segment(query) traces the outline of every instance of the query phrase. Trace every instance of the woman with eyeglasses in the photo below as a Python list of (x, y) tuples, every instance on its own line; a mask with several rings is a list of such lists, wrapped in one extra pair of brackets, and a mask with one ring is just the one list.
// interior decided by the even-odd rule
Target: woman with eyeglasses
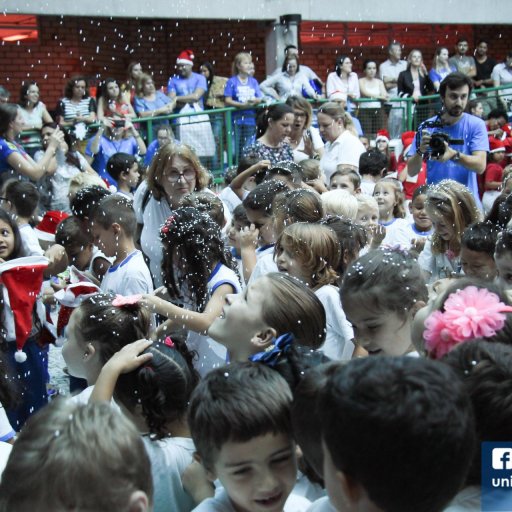
[(140, 185), (135, 194), (134, 201), (134, 209), (136, 213), (141, 249), (149, 260), (149, 265), (155, 287), (163, 286), (163, 278), (161, 270), (162, 255), (162, 244), (160, 238), (160, 228), (175, 209), (179, 207), (184, 195), (207, 188), (209, 177), (207, 171), (203, 168), (197, 156), (190, 147), (182, 144), (167, 144), (161, 148), (155, 156), (148, 171), (146, 180)]
[(324, 144), (317, 128), (311, 126), (313, 115), (312, 107), (306, 99), (296, 96), (291, 96), (286, 100), (286, 104), (292, 107), (294, 115), (294, 122), (292, 123), (291, 130), (288, 140), (293, 152), (294, 161), (299, 162), (303, 160), (312, 158), (319, 159), (323, 156)]

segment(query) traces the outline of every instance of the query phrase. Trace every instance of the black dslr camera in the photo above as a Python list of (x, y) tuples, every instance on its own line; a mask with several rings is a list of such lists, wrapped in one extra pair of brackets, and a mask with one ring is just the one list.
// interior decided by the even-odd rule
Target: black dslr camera
[[(445, 153), (446, 148), (444, 143), (446, 142), (450, 145), (463, 145), (464, 141), (461, 139), (451, 139), (449, 135), (442, 131), (434, 131), (431, 135), (431, 139), (429, 145), (429, 151), (430, 158), (434, 157), (437, 158), (441, 156)], [(425, 121), (418, 126), (418, 130), (416, 136), (416, 147), (419, 147), (421, 143), (422, 131), (423, 129), (432, 128), (437, 129), (442, 128), (446, 124), (442, 121), (440, 113), (439, 113), (434, 121)]]

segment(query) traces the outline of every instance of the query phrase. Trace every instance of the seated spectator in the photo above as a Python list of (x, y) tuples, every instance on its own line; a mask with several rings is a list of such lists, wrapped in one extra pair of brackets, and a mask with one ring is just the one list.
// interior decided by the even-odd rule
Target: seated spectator
[(125, 98), (116, 79), (112, 78), (106, 78), (101, 85), (99, 92), (97, 110), (97, 116), (100, 121), (106, 117), (118, 119), (131, 118), (135, 118), (136, 114), (131, 105)]

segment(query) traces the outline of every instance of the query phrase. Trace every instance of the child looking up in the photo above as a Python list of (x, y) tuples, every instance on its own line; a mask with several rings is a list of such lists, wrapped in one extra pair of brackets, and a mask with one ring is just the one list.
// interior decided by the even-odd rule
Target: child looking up
[(286, 381), (275, 371), (261, 364), (251, 363), (234, 363), (228, 367), (212, 371), (199, 385), (193, 394), (189, 410), (189, 425), (197, 451), (197, 457), (207, 472), (208, 479), (212, 482), (218, 478), (223, 486), (215, 496), (204, 501), (196, 508), (195, 512), (222, 510), (226, 512), (264, 510), (279, 512), (304, 512), (310, 504), (308, 500), (290, 494), (294, 486), (297, 473), (295, 446), (291, 433), (290, 409), (292, 396)]
[(122, 295), (128, 295), (149, 293), (153, 291), (153, 286), (151, 276), (141, 251), (136, 249), (134, 241), (136, 226), (136, 219), (132, 201), (119, 195), (112, 195), (102, 199), (92, 213), (92, 232), (95, 242), (103, 253), (108, 257), (114, 258), (112, 265), (105, 274), (101, 284), (101, 290), (110, 291)]
[(114, 153), (108, 160), (106, 166), (107, 171), (117, 183), (117, 194), (125, 197), (129, 199), (133, 199), (133, 195), (132, 190), (136, 188), (140, 179), (140, 169), (138, 161), (134, 156), (126, 153)]
[(465, 480), (475, 448), (474, 424), (470, 401), (462, 384), (451, 370), (438, 363), (421, 358), (358, 358), (345, 366), (339, 365), (329, 375), (320, 397), (323, 443), (324, 477), (328, 494), (336, 510), (367, 512), (391, 511), (396, 512), (440, 512), (460, 489)]
[(382, 245), (391, 247), (398, 246), (405, 249), (409, 249), (411, 242), (409, 236), (408, 223), (405, 219), (404, 197), (402, 186), (398, 180), (391, 178), (382, 178), (375, 186), (373, 196), (377, 202), (379, 210), (379, 223), (385, 230), (385, 236), (381, 243)]
[(144, 435), (143, 440), (151, 462), (154, 487), (154, 512), (163, 512), (168, 510), (171, 503), (174, 512), (189, 512), (194, 506), (192, 498), (184, 491), (180, 476), (193, 461), (194, 447), (187, 424), (187, 410), (191, 395), (199, 380), (199, 376), (193, 367), (193, 353), (189, 352), (183, 340), (173, 336), (173, 340), (167, 337), (163, 343), (155, 343), (145, 340), (139, 340), (128, 345), (112, 356), (102, 369), (95, 385), (91, 400), (96, 401), (109, 401), (114, 397), (125, 409)]
[(230, 361), (246, 361), (250, 356), (265, 350), (280, 336), (289, 333), (293, 335), (296, 344), (318, 349), (325, 341), (326, 315), (322, 304), (318, 298), (305, 284), (290, 276), (278, 273), (269, 273), (249, 284), (243, 294), (226, 296), (221, 316), (215, 319), (208, 331), (209, 336), (227, 348)]
[(339, 263), (340, 257), (340, 247), (335, 234), (331, 229), (325, 226), (305, 223), (295, 223), (285, 228), (276, 244), (276, 261), (280, 272), (284, 272), (301, 280), (311, 288), (323, 304), (326, 314), (326, 340), (321, 349), (325, 355), (332, 359), (349, 360), (352, 356), (354, 349), (353, 341), (354, 333), (343, 312), (338, 289), (335, 285), (338, 277), (335, 270)]
[[(3, 474), (0, 486), (0, 512), (25, 512), (29, 510), (80, 510), (146, 512), (152, 511), (152, 498), (153, 492), (149, 460), (141, 440), (134, 426), (127, 418), (107, 404), (95, 404), (79, 405), (63, 399), (53, 401), (33, 417), (19, 436)], [(65, 482), (61, 477), (65, 473)]]
[(480, 279), (493, 281), (497, 276), (497, 271), (496, 264), (494, 260), (494, 254), (499, 231), (494, 224), (487, 222), (478, 222), (471, 225), (465, 229), (461, 238), (461, 242), (460, 257), (462, 270), (466, 276)]
[(471, 191), (463, 185), (453, 180), (444, 180), (429, 188), (427, 193), (426, 204), (427, 214), (432, 220), (434, 231), (431, 239), (426, 242), (424, 250), (420, 254), (418, 262), (430, 284), (438, 279), (458, 275), (462, 269), (460, 261), (461, 236), (466, 227), (480, 220), (480, 214)]
[(344, 276), (341, 288), (341, 298), (347, 318), (354, 328), (356, 343), (364, 348), (371, 355), (387, 355), (398, 356), (414, 352), (411, 335), (412, 323), (416, 311), (424, 305), (428, 298), (426, 286), (419, 267), (415, 259), (398, 250), (376, 250), (366, 254), (354, 262), (347, 270)]
[(160, 329), (183, 328), (189, 331), (187, 342), (189, 349), (198, 351), (197, 369), (203, 376), (214, 367), (226, 364), (226, 349), (205, 335), (212, 323), (221, 313), (226, 295), (233, 293), (239, 293), (241, 289), (238, 277), (232, 267), (231, 257), (225, 249), (219, 227), (208, 215), (190, 207), (179, 207), (160, 229), (163, 249), (162, 271), (166, 288), (171, 300), (180, 303), (182, 307), (154, 295), (144, 295), (141, 301), (155, 312), (169, 319)]
[(242, 230), (249, 227), (250, 223), (247, 217), (244, 205), (240, 204), (234, 208), (232, 215), (231, 226), (227, 232), (228, 238), (227, 242), (230, 247), (230, 251), (232, 256), (236, 262), (238, 273), (242, 282), (242, 288), (244, 288), (246, 283), (243, 270), (243, 264), (241, 252), (240, 235)]

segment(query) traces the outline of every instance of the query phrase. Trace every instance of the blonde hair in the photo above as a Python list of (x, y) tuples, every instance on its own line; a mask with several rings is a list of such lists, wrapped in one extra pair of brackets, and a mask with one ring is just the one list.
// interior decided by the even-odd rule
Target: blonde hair
[(168, 166), (171, 165), (174, 157), (178, 156), (189, 162), (196, 172), (196, 182), (195, 191), (202, 190), (208, 186), (209, 176), (207, 172), (201, 164), (195, 152), (188, 146), (184, 144), (166, 144), (159, 150), (153, 159), (147, 174), (147, 178), (148, 190), (152, 193), (154, 198), (159, 200), (166, 195), (161, 184), (165, 172)]
[(361, 208), (366, 207), (371, 208), (378, 209), (378, 205), (377, 202), (373, 196), (370, 196), (366, 194), (358, 194), (355, 196), (358, 204), (358, 212)]
[(343, 189), (337, 189), (322, 193), (321, 195), (322, 203), (325, 215), (338, 215), (346, 219), (355, 220), (357, 216), (358, 206), (358, 201), (354, 195)]
[[(376, 183), (375, 188), (380, 185), (379, 184), (391, 183), (395, 196), (396, 204), (393, 209), (392, 213), (394, 218), (406, 218), (406, 213), (404, 204), (405, 200), (405, 195), (401, 183), (397, 180), (393, 178), (383, 178)], [(375, 195), (375, 189), (373, 194)]]
[(153, 488), (150, 463), (141, 437), (132, 422), (108, 403), (91, 403), (84, 405), (63, 399), (56, 399), (29, 419), (16, 441), (0, 482), (0, 511), (25, 512), (29, 510), (49, 510), (60, 512), (71, 510), (105, 510), (114, 511), (127, 510), (131, 495), (137, 491), (144, 491), (152, 503)]
[(318, 113), (322, 113), (330, 117), (335, 120), (341, 119), (343, 123), (345, 129), (349, 131), (354, 135), (358, 137), (358, 134), (351, 116), (339, 103), (335, 102), (326, 102), (318, 109)]
[(235, 76), (239, 73), (239, 71), (238, 67), (241, 61), (245, 58), (249, 59), (252, 63), (252, 56), (250, 53), (246, 52), (239, 52), (235, 57), (232, 64), (232, 75)]
[(302, 263), (304, 269), (311, 278), (315, 288), (335, 283), (338, 277), (335, 270), (338, 266), (341, 255), (340, 245), (336, 236), (333, 230), (323, 225), (306, 223), (295, 223), (285, 228), (277, 241), (275, 252), (277, 257), (285, 250), (296, 256), (298, 260)]
[(144, 95), (143, 89), (144, 87), (144, 83), (149, 80), (153, 80), (153, 79), (152, 75), (146, 73), (142, 73), (137, 80), (135, 87), (135, 92), (138, 97), (143, 97)]
[(449, 241), (443, 240), (435, 230), (432, 239), (432, 250), (433, 254), (441, 254), (450, 249), (458, 254), (461, 244), (461, 238), (464, 231), (469, 225), (481, 220), (481, 216), (472, 193), (467, 187), (453, 180), (443, 180), (427, 190), (425, 205), (427, 210), (433, 210), (447, 222), (453, 226), (455, 233), (455, 238)]
[(68, 196), (71, 202), (76, 195), (78, 191), (84, 188), (91, 186), (98, 186), (105, 189), (109, 189), (106, 184), (98, 175), (82, 172), (77, 174), (70, 179)]

